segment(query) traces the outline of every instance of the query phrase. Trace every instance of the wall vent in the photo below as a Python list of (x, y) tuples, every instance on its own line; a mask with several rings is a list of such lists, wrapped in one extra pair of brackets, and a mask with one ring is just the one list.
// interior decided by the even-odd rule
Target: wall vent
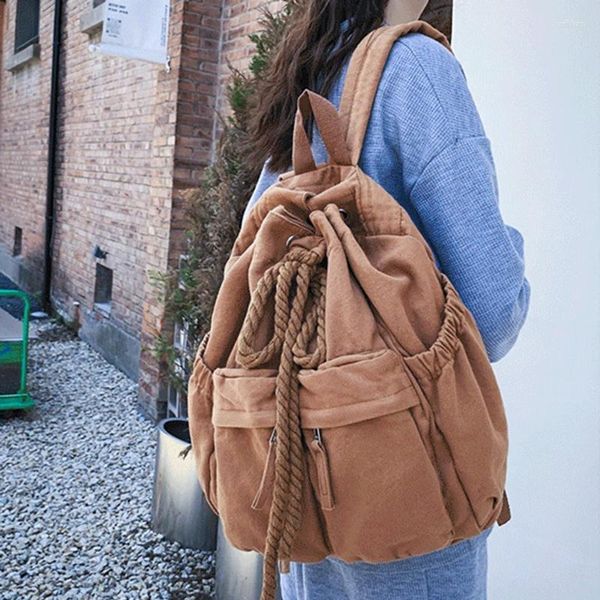
[(13, 256), (20, 256), (22, 253), (22, 228), (15, 225), (14, 231), (13, 252)]
[(101, 264), (97, 263), (96, 266), (96, 274), (94, 296), (94, 307), (106, 312), (110, 312), (112, 296), (113, 276), (113, 270)]

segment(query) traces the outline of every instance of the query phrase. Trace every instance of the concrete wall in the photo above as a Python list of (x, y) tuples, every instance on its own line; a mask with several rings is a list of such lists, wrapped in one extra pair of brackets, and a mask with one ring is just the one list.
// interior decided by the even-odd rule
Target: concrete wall
[(490, 539), (490, 600), (594, 600), (600, 597), (600, 353), (600, 270), (597, 265), (600, 252), (600, 173), (598, 151), (600, 136), (600, 78), (598, 70), (600, 47), (595, 27), (600, 17), (600, 4), (583, 0), (567, 3), (559, 0), (503, 1), (464, 0), (455, 3), (453, 46), (464, 68), (492, 144), (498, 172), (501, 207), (506, 218), (524, 233), (527, 270), (532, 286), (530, 317), (514, 350), (496, 366), (507, 408), (510, 438), (508, 491), (513, 512), (513, 520), (493, 533)]

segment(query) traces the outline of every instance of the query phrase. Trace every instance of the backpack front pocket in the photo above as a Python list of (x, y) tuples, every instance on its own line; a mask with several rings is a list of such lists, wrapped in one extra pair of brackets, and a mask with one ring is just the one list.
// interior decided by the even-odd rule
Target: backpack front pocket
[[(298, 370), (300, 412), (304, 443), (305, 477), (303, 492), (303, 521), (293, 547), (293, 561), (313, 562), (331, 554), (349, 561), (385, 562), (438, 549), (450, 543), (454, 532), (446, 507), (437, 470), (415, 422), (413, 411), (420, 410), (420, 400), (399, 356), (392, 349), (384, 349), (341, 356), (325, 362), (316, 369)], [(276, 369), (219, 368), (214, 371), (214, 403), (212, 420), (215, 431), (215, 452), (218, 464), (216, 485), (219, 508), (227, 537), (238, 548), (262, 551), (267, 530), (275, 474), (274, 455), (278, 441), (274, 438)]]
[(309, 453), (309, 475), (319, 503), (333, 554), (347, 561), (383, 562), (425, 553), (449, 545), (454, 534), (453, 526), (445, 506), (443, 493), (435, 464), (431, 460), (413, 416), (413, 411), (418, 409), (420, 400), (398, 355), (392, 350), (386, 349), (368, 353), (343, 356), (322, 364), (316, 370), (300, 370), (302, 423)]
[[(277, 441), (274, 434), (275, 418), (275, 389), (277, 370), (271, 369), (217, 368), (214, 373), (213, 414), (215, 452), (218, 466), (216, 481), (217, 494), (224, 531), (229, 541), (238, 549), (264, 552), (275, 479), (275, 454)], [(303, 490), (303, 515), (302, 528), (292, 548), (293, 560), (308, 562), (320, 561), (330, 553), (324, 538), (314, 497), (309, 481), (306, 477)]]

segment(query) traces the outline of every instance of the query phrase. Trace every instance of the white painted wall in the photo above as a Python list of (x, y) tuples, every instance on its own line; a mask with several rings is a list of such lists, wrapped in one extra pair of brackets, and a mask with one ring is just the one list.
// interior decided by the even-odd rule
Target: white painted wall
[(492, 533), (489, 548), (489, 600), (600, 600), (600, 122), (600, 45), (599, 41), (600, 3), (596, 0), (455, 0), (453, 48), (462, 65), (492, 145), (498, 174), (501, 208), (506, 221), (521, 230), (525, 239), (526, 268), (532, 287), (530, 314), (515, 348), (495, 366), (507, 407), (510, 440), (508, 492), (513, 514), (512, 521)]

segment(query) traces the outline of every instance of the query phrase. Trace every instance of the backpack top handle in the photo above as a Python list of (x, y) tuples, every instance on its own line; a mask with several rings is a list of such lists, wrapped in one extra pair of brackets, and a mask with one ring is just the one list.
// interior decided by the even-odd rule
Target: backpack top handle
[(384, 67), (393, 44), (398, 38), (411, 32), (421, 32), (440, 42), (452, 53), (451, 46), (446, 36), (425, 21), (417, 20), (393, 26), (382, 26), (369, 33), (359, 44), (352, 54), (341, 99), (339, 113), (331, 102), (315, 92), (306, 88), (298, 98), (293, 133), (292, 161), (293, 173), (299, 174), (315, 170), (316, 166), (305, 126), (305, 120), (312, 114), (329, 156), (329, 163), (341, 165), (357, 165), (359, 159), (373, 103)]
[(444, 34), (425, 21), (416, 20), (392, 26), (383, 26), (376, 29), (363, 38), (352, 54), (345, 81), (340, 106), (340, 114), (346, 135), (346, 144), (350, 152), (350, 163), (357, 166), (359, 159), (373, 104), (383, 70), (393, 44), (398, 38), (412, 32), (420, 32), (435, 39), (453, 53), (450, 43)]
[(350, 155), (346, 142), (345, 131), (340, 116), (335, 107), (325, 98), (306, 88), (298, 98), (293, 134), (292, 161), (294, 172), (298, 174), (314, 170), (316, 167), (310, 144), (305, 127), (305, 120), (312, 114), (328, 153), (330, 163), (342, 165), (350, 165)]

